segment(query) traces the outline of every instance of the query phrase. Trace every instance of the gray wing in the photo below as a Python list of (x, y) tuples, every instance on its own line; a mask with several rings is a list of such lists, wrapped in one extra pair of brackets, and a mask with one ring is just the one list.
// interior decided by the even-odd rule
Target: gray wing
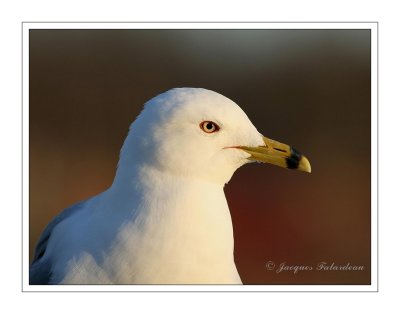
[(83, 209), (85, 201), (83, 201), (72, 206), (64, 210), (50, 222), (42, 233), (37, 243), (32, 264), (31, 264), (29, 272), (29, 284), (34, 285), (49, 284), (51, 277), (51, 263), (50, 259), (44, 257), (47, 247), (48, 241), (55, 226), (65, 219), (70, 217), (77, 212)]

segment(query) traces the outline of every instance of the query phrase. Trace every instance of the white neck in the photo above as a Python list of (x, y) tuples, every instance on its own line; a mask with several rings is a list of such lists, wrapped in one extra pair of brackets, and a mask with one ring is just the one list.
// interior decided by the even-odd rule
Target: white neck
[[(124, 194), (117, 198), (128, 200), (120, 210), (134, 211), (134, 219), (121, 230), (119, 240), (124, 247), (124, 254), (130, 255), (123, 260), (129, 260), (130, 265), (127, 269), (141, 269), (145, 271), (130, 274), (136, 282), (148, 283), (157, 280), (152, 283), (241, 283), (233, 259), (233, 235), (231, 217), (223, 190), (223, 186), (203, 181), (198, 181), (175, 177), (148, 168), (142, 170), (136, 178), (136, 182), (129, 181), (128, 177), (118, 177), (108, 192), (112, 194), (117, 193)], [(127, 278), (126, 271), (120, 278)], [(121, 252), (120, 246), (114, 252)]]

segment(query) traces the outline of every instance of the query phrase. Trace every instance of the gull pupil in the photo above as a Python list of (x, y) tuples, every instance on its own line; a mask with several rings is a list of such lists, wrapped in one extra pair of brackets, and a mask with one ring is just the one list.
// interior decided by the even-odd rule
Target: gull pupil
[(206, 128), (209, 130), (211, 130), (213, 127), (212, 123), (207, 123)]

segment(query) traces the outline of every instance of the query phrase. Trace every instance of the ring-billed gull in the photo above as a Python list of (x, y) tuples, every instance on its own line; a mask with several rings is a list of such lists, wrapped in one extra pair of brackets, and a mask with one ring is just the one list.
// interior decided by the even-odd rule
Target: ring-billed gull
[(142, 112), (132, 124), (122, 148), (115, 178), (110, 188), (102, 193), (65, 210), (48, 225), (39, 239), (30, 269), (30, 284), (242, 284), (241, 280), (235, 265), (233, 256), (234, 242), (231, 218), (223, 188), (230, 179), (236, 169), (245, 164), (254, 161), (269, 163), (288, 168), (311, 172), (309, 161), (297, 151), (289, 146), (267, 138), (260, 134), (239, 106), (229, 99), (215, 92), (198, 88), (176, 88), (159, 95), (147, 102)]

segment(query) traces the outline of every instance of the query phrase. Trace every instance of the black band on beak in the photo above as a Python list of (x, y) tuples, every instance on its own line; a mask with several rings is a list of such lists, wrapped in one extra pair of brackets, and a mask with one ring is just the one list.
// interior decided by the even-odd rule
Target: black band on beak
[(287, 168), (292, 169), (297, 169), (299, 166), (300, 158), (301, 160), (302, 156), (300, 152), (294, 148), (291, 147), (290, 152), (291, 152), (290, 156), (286, 158), (286, 160)]

